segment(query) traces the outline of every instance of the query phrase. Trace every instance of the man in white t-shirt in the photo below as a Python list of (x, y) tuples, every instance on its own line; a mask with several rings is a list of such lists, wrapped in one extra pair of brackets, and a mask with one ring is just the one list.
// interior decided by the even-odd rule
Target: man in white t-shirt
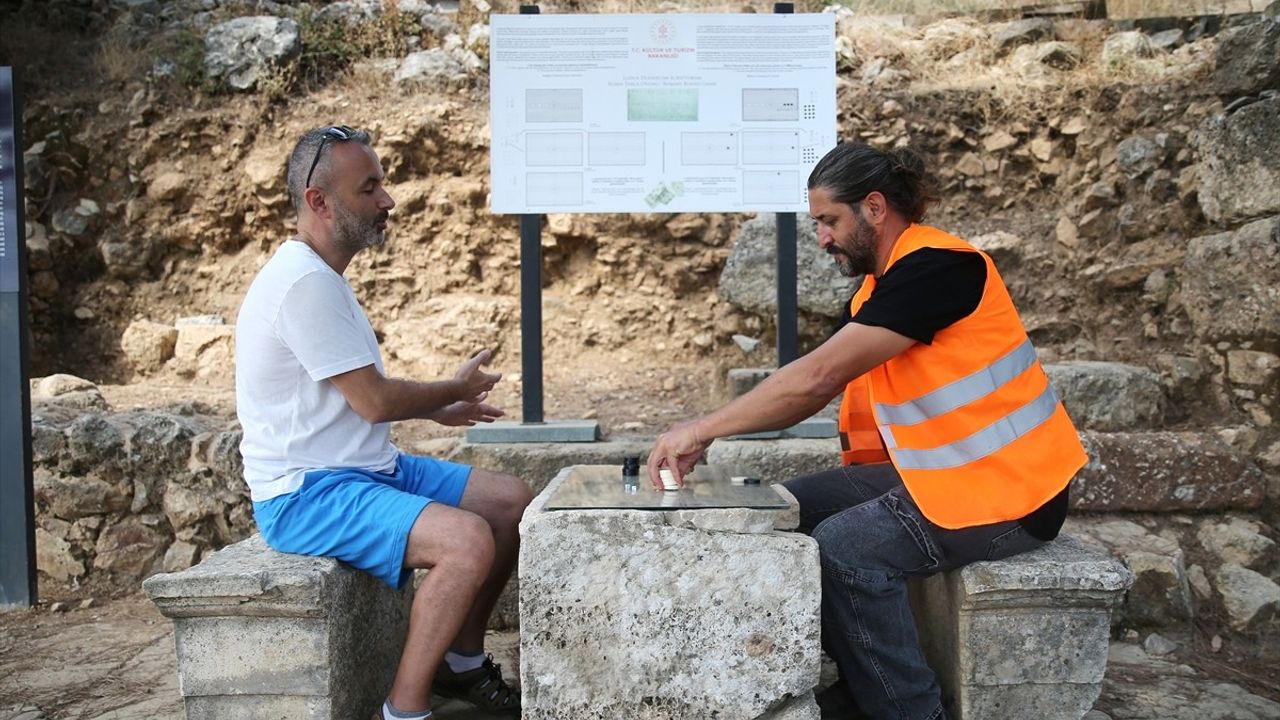
[(488, 618), (514, 567), (519, 541), (517, 525), (532, 493), (517, 477), (401, 452), (389, 441), (389, 422), (413, 417), (456, 426), (491, 421), (504, 413), (483, 400), (501, 376), (483, 371), (492, 354), (485, 348), (463, 364), (452, 379), (425, 383), (386, 377), (375, 334), (343, 274), (357, 252), (383, 243), (390, 210), (396, 205), (383, 186), (385, 177), (367, 132), (336, 126), (311, 130), (300, 139), (289, 158), (288, 186), (298, 217), (298, 234), (283, 244), (256, 277), (245, 298), (236, 323), (236, 385), (238, 414), (244, 433), (241, 450), (257, 523), (267, 544), (283, 552), (336, 557), (373, 574), (394, 587), (403, 587), (415, 568), (431, 568), (415, 595), (406, 643), (390, 694), (374, 718), (419, 720), (430, 717), (431, 694), (464, 698), (491, 712), (519, 714), (519, 701), (482, 648)]

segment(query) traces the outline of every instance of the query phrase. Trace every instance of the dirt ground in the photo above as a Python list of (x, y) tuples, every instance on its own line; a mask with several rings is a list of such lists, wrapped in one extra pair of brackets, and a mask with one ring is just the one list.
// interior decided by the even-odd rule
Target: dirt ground
[[(105, 601), (92, 600), (55, 611), (48, 605), (0, 614), (0, 720), (181, 720), (185, 717), (177, 680), (177, 667), (172, 626), (146, 597), (139, 593)], [(494, 634), (486, 645), (509, 679), (518, 678), (517, 638), (514, 633)], [(436, 700), (435, 717), (458, 720), (486, 720), (490, 715), (473, 711), (459, 701)]]
[[(178, 685), (172, 625), (139, 593), (113, 599), (82, 601), (54, 611), (47, 603), (33, 609), (0, 613), (0, 720), (181, 720), (184, 716)], [(1208, 639), (1173, 635), (1180, 648), (1168, 656), (1147, 656), (1136, 643), (1115, 641), (1102, 695), (1095, 706), (1114, 720), (1263, 720), (1280, 716), (1280, 679), (1275, 668), (1248, 667), (1243, 648), (1228, 644), (1213, 651)], [(519, 677), (518, 638), (514, 633), (491, 634), (487, 646), (510, 680)], [(489, 716), (472, 710), (459, 702), (437, 700), (436, 717), (457, 720), (488, 720)]]

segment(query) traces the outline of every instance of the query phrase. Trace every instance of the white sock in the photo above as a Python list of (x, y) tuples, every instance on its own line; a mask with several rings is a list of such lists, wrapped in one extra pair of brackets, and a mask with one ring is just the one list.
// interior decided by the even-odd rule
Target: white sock
[(461, 673), (477, 669), (483, 665), (485, 658), (483, 651), (473, 654), (463, 654), (452, 651), (448, 651), (445, 656), (445, 660), (451, 670), (455, 673)]
[(420, 711), (401, 711), (393, 707), (388, 699), (384, 703), (381, 713), (383, 720), (427, 720), (432, 717), (432, 710)]

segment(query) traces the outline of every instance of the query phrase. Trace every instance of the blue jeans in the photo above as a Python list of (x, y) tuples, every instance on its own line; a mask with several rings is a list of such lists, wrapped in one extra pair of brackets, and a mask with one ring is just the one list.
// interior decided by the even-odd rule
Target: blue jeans
[(888, 464), (843, 467), (786, 481), (785, 485), (799, 500), (800, 529), (817, 540), (821, 558), (823, 647), (836, 662), (859, 712), (875, 720), (936, 720), (948, 718), (934, 674), (926, 664), (908, 599), (907, 580), (953, 569), (975, 561), (1000, 559), (1041, 545), (1014, 520), (951, 531), (928, 522), (908, 494), (896, 470)]

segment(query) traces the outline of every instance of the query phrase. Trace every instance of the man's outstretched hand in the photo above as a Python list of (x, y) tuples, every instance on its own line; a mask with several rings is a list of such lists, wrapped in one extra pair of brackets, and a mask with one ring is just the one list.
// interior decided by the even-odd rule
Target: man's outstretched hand
[(454, 379), (461, 387), (462, 402), (477, 404), (484, 400), (488, 393), (501, 378), (501, 373), (485, 373), (480, 367), (487, 365), (492, 357), (492, 351), (486, 348), (479, 351), (461, 366), (457, 372)]
[(442, 408), (431, 415), (431, 419), (443, 425), (452, 426), (474, 426), (477, 422), (491, 423), (497, 418), (505, 415), (504, 411), (496, 407), (480, 402), (459, 401)]

